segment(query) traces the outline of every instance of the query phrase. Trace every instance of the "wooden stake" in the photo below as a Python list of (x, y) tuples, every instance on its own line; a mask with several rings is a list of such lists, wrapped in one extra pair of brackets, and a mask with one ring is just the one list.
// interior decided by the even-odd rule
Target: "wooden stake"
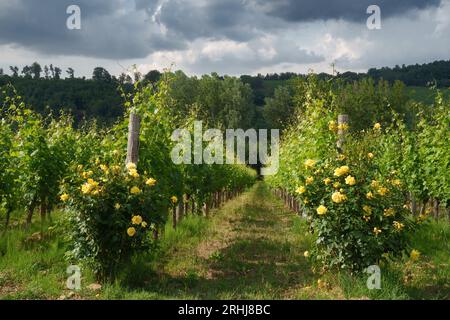
[[(337, 147), (339, 152), (342, 153), (343, 151), (343, 146), (344, 146), (346, 130), (340, 129), (338, 131), (338, 136)], [(349, 121), (349, 116), (344, 114), (338, 116), (338, 126), (347, 125), (348, 125)]]
[(137, 164), (139, 155), (139, 146), (140, 124), (140, 119), (138, 115), (134, 113), (130, 113), (128, 133), (128, 138), (127, 153), (126, 164), (131, 163)]

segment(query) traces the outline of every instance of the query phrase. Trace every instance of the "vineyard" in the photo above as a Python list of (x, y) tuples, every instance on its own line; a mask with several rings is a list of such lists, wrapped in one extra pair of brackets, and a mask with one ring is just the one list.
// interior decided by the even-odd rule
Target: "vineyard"
[[(261, 179), (255, 169), (243, 164), (174, 164), (171, 155), (175, 143), (171, 136), (177, 128), (186, 128), (192, 136), (196, 119), (210, 128), (251, 127), (253, 110), (249, 112), (252, 90), (235, 78), (205, 77), (199, 80), (167, 72), (156, 85), (136, 82), (132, 92), (121, 91), (126, 111), (113, 126), (105, 128), (94, 121), (76, 124), (69, 113), (43, 115), (32, 110), (12, 85), (3, 87), (0, 135), (0, 211), (2, 219), (0, 241), (0, 299), (168, 299), (172, 298), (213, 299), (306, 299), (329, 298), (448, 299), (450, 295), (450, 210), (450, 102), (436, 92), (434, 104), (428, 105), (409, 101), (401, 84), (363, 80), (351, 84), (317, 79), (314, 75), (291, 82), (293, 109), (288, 118), (276, 118), (283, 126), (278, 173)], [(383, 282), (380, 290), (366, 289), (367, 268), (374, 265), (381, 268)], [(81, 290), (66, 287), (67, 266), (78, 266), (82, 271)]]

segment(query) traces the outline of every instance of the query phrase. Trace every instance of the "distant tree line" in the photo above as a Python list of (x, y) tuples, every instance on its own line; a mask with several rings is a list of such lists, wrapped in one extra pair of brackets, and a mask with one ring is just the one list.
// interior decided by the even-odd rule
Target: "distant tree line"
[[(61, 110), (72, 113), (77, 123), (84, 119), (94, 119), (103, 124), (110, 124), (123, 114), (123, 100), (120, 93), (119, 87), (126, 91), (131, 91), (134, 81), (139, 80), (156, 83), (162, 75), (159, 71), (153, 70), (144, 75), (138, 74), (131, 75), (123, 73), (116, 77), (110, 74), (106, 69), (99, 67), (93, 69), (92, 79), (76, 78), (74, 68), (68, 68), (65, 72), (67, 76), (63, 78), (63, 70), (53, 64), (42, 66), (35, 61), (33, 64), (24, 66), (21, 70), (18, 66), (10, 66), (10, 75), (5, 74), (4, 70), (0, 68), (0, 87), (10, 83), (14, 85), (17, 90), (34, 109), (43, 114), (52, 112), (58, 114)], [(2, 96), (0, 91), (0, 105), (2, 102)]]
[[(445, 87), (450, 87), (450, 60), (446, 61), (436, 61), (431, 63), (410, 65), (395, 66), (394, 68), (384, 67), (379, 69), (375, 68), (369, 69), (367, 73), (346, 72), (333, 75), (326, 73), (319, 73), (316, 77), (320, 80), (340, 79), (345, 82), (349, 83), (362, 80), (367, 78), (371, 78), (376, 81), (383, 80), (387, 81), (392, 85), (397, 81), (401, 81), (407, 86), (411, 86), (426, 87), (430, 86)], [(273, 97), (275, 89), (279, 83), (288, 81), (292, 79), (299, 78), (305, 79), (306, 75), (297, 73), (288, 72), (284, 73), (273, 73), (264, 75), (260, 74), (255, 76), (245, 75), (241, 75), (241, 80), (245, 83), (249, 84), (254, 92), (255, 104), (260, 106), (264, 105), (265, 97)]]
[[(170, 89), (174, 98), (173, 104), (177, 111), (178, 116), (182, 117), (190, 112), (189, 108), (201, 108), (204, 116), (212, 122), (219, 122), (230, 127), (284, 128), (298, 98), (293, 95), (294, 88), (298, 91), (298, 86), (308, 76), (290, 72), (251, 76), (243, 75), (239, 78), (218, 75), (214, 73), (200, 77), (189, 77), (180, 71), (171, 73)], [(9, 83), (13, 84), (17, 90), (34, 109), (41, 113), (58, 113), (62, 110), (72, 113), (77, 123), (85, 119), (96, 119), (101, 123), (110, 124), (123, 114), (123, 101), (120, 91), (131, 92), (135, 81), (157, 84), (163, 74), (156, 70), (143, 74), (136, 72), (127, 74), (123, 73), (118, 76), (111, 75), (105, 68), (99, 67), (94, 68), (91, 79), (77, 77), (73, 68), (65, 70), (51, 64), (43, 66), (35, 62), (20, 69), (18, 66), (10, 66), (8, 75), (0, 68), (0, 87)], [(381, 98), (387, 85), (393, 85), (399, 80), (408, 86), (428, 86), (432, 84), (439, 86), (450, 86), (450, 61), (437, 61), (428, 64), (376, 69), (371, 69), (366, 73), (345, 72), (334, 75), (323, 73), (316, 75), (318, 80), (337, 80), (343, 84), (354, 84), (358, 87), (348, 86), (346, 97), (352, 97), (352, 93), (356, 88), (377, 86)], [(347, 98), (346, 105), (353, 103)], [(363, 82), (371, 78), (374, 82)], [(0, 91), (0, 105), (2, 102), (2, 96)]]

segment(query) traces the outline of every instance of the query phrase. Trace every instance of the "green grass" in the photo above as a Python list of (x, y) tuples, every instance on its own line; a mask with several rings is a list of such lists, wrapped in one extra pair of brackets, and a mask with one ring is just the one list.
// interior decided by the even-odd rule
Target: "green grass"
[[(351, 275), (345, 272), (313, 273), (308, 260), (303, 257), (303, 252), (309, 249), (314, 238), (308, 233), (306, 222), (283, 207), (281, 202), (272, 195), (263, 183), (259, 183), (246, 193), (227, 203), (219, 210), (214, 210), (209, 218), (190, 216), (182, 221), (174, 231), (169, 220), (157, 251), (136, 258), (114, 283), (104, 284), (98, 292), (86, 288), (95, 281), (89, 270), (82, 269), (82, 291), (72, 293), (65, 288), (67, 261), (63, 258), (67, 247), (62, 238), (63, 230), (50, 223), (43, 226), (38, 223), (29, 230), (17, 226), (0, 237), (0, 299), (58, 299), (61, 295), (73, 299), (450, 299), (450, 226), (447, 221), (427, 223), (412, 239), (414, 247), (424, 253), (419, 262), (412, 262), (407, 259), (382, 267), (382, 290), (368, 290), (366, 286), (367, 275)], [(41, 239), (33, 239), (30, 235), (41, 230), (45, 236)], [(55, 221), (62, 216), (55, 213)]]

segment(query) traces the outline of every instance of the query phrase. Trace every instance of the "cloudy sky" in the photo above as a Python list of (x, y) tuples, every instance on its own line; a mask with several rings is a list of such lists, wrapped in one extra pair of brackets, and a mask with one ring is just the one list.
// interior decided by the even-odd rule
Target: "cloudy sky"
[[(190, 75), (214, 72), (233, 75), (291, 71), (304, 73), (309, 70), (331, 72), (330, 64), (334, 62), (339, 71), (365, 71), (371, 67), (389, 66), (430, 62), (439, 59), (450, 60), (450, 0), (192, 0), (0, 0), (0, 67), (8, 73), (10, 64), (21, 66), (37, 61), (43, 65), (52, 63), (63, 68), (74, 67), (77, 76), (90, 76), (95, 66), (103, 66), (114, 74), (119, 74), (136, 64), (142, 72), (164, 68), (181, 69)], [(369, 30), (366, 25), (368, 5), (377, 4), (381, 8), (382, 30)], [(78, 5), (81, 10), (81, 30), (69, 30), (66, 26), (68, 15), (66, 11), (69, 5)]]

